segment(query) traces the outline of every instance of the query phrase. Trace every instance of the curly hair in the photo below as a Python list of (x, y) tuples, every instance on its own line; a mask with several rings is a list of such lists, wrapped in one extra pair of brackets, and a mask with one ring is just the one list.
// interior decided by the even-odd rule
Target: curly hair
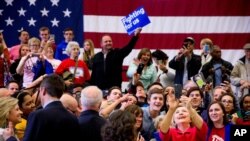
[(136, 119), (135, 115), (129, 112), (125, 111), (117, 110), (110, 115), (109, 119), (106, 124), (102, 127), (102, 137), (103, 141), (134, 141), (136, 138), (135, 125)]

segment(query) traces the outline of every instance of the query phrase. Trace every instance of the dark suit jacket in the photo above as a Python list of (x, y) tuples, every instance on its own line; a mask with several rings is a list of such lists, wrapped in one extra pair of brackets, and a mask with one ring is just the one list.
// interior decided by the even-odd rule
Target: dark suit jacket
[(80, 127), (78, 121), (78, 119), (72, 114), (65, 109), (60, 101), (56, 101), (49, 103), (44, 109), (40, 109), (36, 111), (31, 113), (28, 118), (27, 125), (23, 141), (71, 141), (69, 140), (75, 141), (80, 140), (80, 131), (79, 133)]
[(81, 138), (91, 141), (102, 141), (101, 134), (101, 128), (106, 122), (106, 120), (100, 116), (98, 112), (93, 110), (87, 110), (82, 112), (79, 118), (79, 122), (81, 130), (81, 134), (82, 136)]

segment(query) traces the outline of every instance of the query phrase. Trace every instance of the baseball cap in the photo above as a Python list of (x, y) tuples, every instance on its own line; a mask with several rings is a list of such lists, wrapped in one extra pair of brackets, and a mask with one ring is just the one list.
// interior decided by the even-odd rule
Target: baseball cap
[(194, 37), (188, 37), (186, 38), (185, 38), (183, 42), (185, 43), (190, 42), (192, 44), (196, 43), (194, 42), (196, 41), (192, 38)]
[(250, 43), (246, 43), (243, 48), (244, 49), (250, 49)]

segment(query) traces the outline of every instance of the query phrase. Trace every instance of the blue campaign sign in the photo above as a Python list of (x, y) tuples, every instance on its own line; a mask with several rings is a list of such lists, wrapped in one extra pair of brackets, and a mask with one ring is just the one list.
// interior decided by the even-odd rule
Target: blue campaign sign
[(130, 35), (137, 29), (135, 28), (142, 27), (143, 27), (150, 23), (149, 17), (148, 16), (146, 12), (143, 7), (140, 7), (138, 8), (127, 16), (123, 18), (122, 17), (122, 22), (128, 34)]

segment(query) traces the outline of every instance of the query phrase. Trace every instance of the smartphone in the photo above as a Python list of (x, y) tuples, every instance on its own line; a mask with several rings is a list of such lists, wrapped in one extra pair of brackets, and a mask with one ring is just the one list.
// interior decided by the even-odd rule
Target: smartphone
[(174, 84), (175, 94), (175, 98), (178, 99), (181, 97), (182, 93), (182, 85), (180, 84)]
[(203, 50), (205, 54), (211, 53), (210, 52), (210, 46), (207, 44), (206, 43), (203, 47)]
[(39, 57), (41, 55), (38, 53), (34, 53), (33, 52), (32, 57)]
[(54, 34), (50, 34), (50, 39), (56, 40), (55, 39), (55, 35)]
[(204, 88), (204, 87), (206, 84), (204, 77), (202, 73), (200, 73), (198, 74), (193, 77), (193, 81), (197, 84), (200, 89)]
[(140, 63), (137, 68), (137, 73), (141, 75), (144, 67), (144, 64)]

